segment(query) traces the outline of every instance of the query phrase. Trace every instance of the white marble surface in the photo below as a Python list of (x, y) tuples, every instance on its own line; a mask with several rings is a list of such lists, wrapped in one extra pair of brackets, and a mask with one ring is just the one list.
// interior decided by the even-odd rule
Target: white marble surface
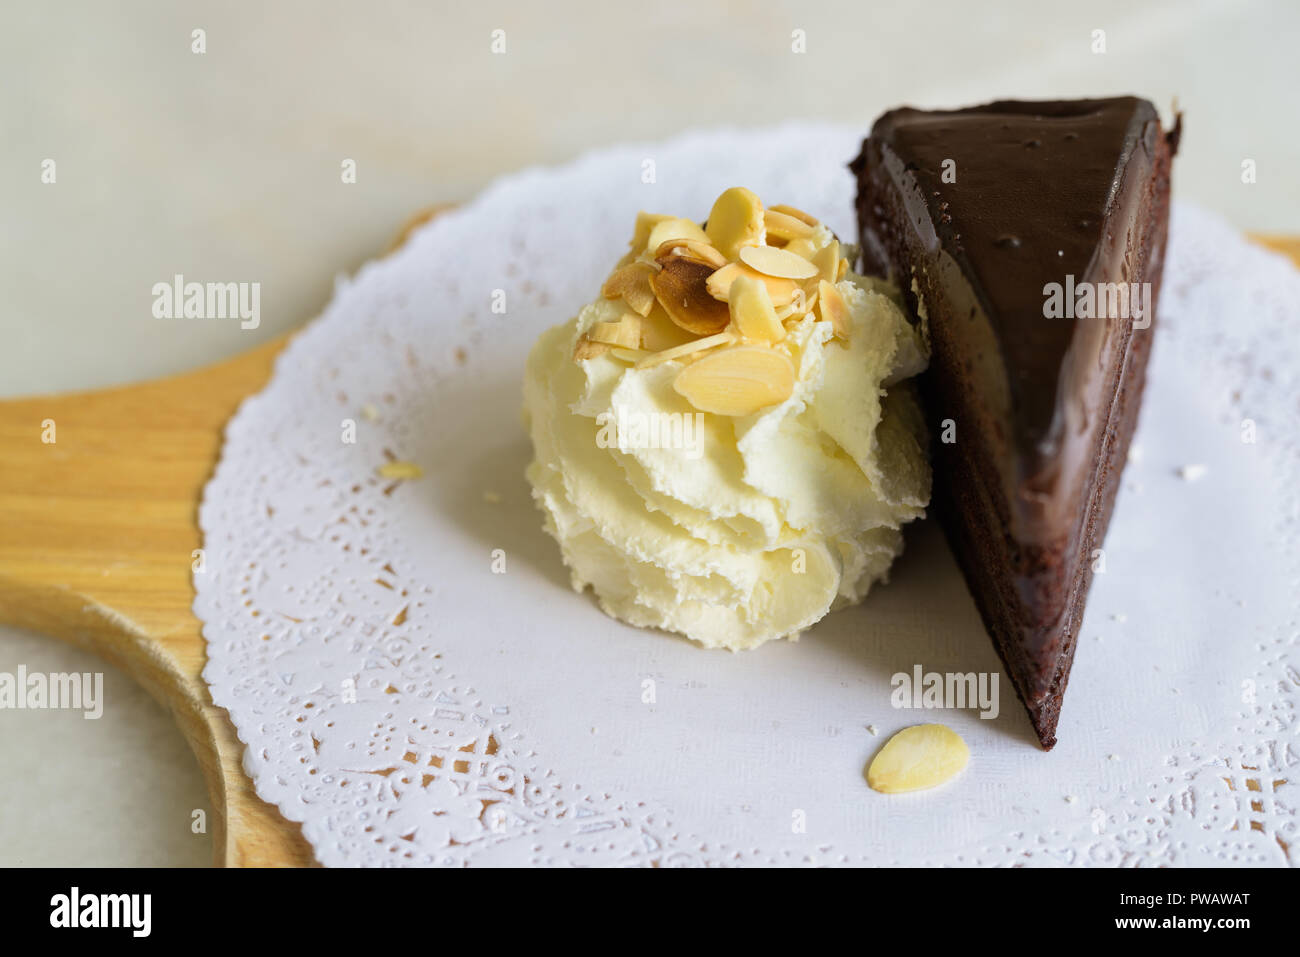
[(0, 630), (0, 672), (15, 674), (21, 665), (30, 673), (102, 673), (102, 715), (92, 720), (73, 710), (0, 710), (0, 866), (205, 866), (212, 861), (212, 820), (207, 791), (193, 756), (168, 715), (133, 679), (109, 666), (93, 653), (41, 636), (6, 629)]
[[(1294, 37), (1300, 34), (1300, 6), (1290, 2), (1209, 3), (1102, 0), (1057, 10), (1037, 0), (973, 6), (955, 1), (880, 9), (868, 3), (531, 3), (493, 4), (141, 3), (122, 8), (94, 2), (8, 6), (0, 14), (0, 243), (0, 396), (104, 386), (179, 371), (242, 351), (308, 319), (327, 299), (334, 273), (352, 270), (382, 246), (410, 211), (431, 203), (464, 200), (501, 172), (567, 158), (588, 148), (714, 124), (759, 125), (798, 115), (862, 123), (892, 104), (955, 105), (1000, 96), (1043, 97), (1138, 92), (1167, 110), (1175, 96), (1187, 115), (1187, 133), (1176, 170), (1176, 190), (1248, 229), (1291, 233), (1300, 228), (1300, 138), (1294, 130)], [(95, 723), (72, 714), (0, 712), (0, 863), (204, 863), (211, 845), (189, 833), (189, 812), (206, 801), (196, 765), (166, 715), (122, 676), (106, 679), (112, 707)], [(261, 283), (260, 328), (242, 331), (236, 321), (166, 322), (151, 318), (151, 286), (178, 273), (196, 279)], [(0, 628), (0, 670), (91, 670), (93, 658), (52, 642)], [(1258, 183), (1241, 183), (1242, 160), (1256, 160)], [(341, 183), (340, 163), (356, 160), (357, 183)], [(191, 53), (192, 30), (205, 29), (207, 53)], [(506, 53), (491, 53), (491, 31), (505, 29)], [(45, 159), (56, 161), (57, 183), (40, 182)], [(790, 51), (794, 30), (805, 30), (807, 53)], [(1090, 51), (1097, 29), (1106, 31), (1106, 53)]]

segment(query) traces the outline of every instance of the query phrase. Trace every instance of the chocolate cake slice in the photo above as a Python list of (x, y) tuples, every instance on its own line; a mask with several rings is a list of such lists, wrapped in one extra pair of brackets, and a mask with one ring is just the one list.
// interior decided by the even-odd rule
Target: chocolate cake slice
[(950, 111), (893, 110), (879, 117), (852, 168), (858, 179), (858, 214), (865, 271), (888, 274), (900, 287), (916, 317), (928, 324), (934, 354), (923, 386), (934, 444), (935, 505), (980, 613), (1045, 750), (1052, 746), (1094, 567), (1104, 561), (1101, 548), (1138, 413), (1166, 244), (1171, 166), (1182, 122), (1166, 134), (1151, 103), (1135, 97), (1042, 102), (1007, 101)]

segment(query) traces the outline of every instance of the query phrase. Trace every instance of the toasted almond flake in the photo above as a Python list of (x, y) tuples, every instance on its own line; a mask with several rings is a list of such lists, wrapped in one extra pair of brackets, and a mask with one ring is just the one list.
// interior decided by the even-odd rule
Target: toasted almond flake
[(641, 341), (641, 317), (630, 311), (617, 321), (612, 322), (604, 321), (594, 323), (587, 333), (594, 342), (601, 342), (625, 348), (638, 348)]
[(613, 346), (610, 350), (610, 355), (617, 359), (636, 365), (650, 354), (644, 350), (637, 348), (632, 348)]
[(766, 246), (746, 246), (739, 250), (739, 259), (749, 267), (767, 276), (797, 280), (810, 278), (818, 274), (817, 267), (804, 258), (784, 250)]
[(742, 187), (734, 187), (724, 191), (715, 201), (706, 223), (706, 232), (711, 243), (729, 260), (736, 258), (738, 249), (744, 246), (763, 243), (765, 234), (763, 205), (758, 196), (751, 191)]
[(742, 345), (720, 350), (702, 358), (679, 372), (673, 384), (675, 390), (701, 411), (730, 416), (746, 416), (787, 399), (793, 393), (795, 374), (793, 363), (784, 352), (763, 346)]
[(648, 314), (655, 302), (655, 296), (650, 285), (650, 278), (656, 270), (653, 266), (640, 262), (633, 262), (616, 269), (608, 278), (602, 288), (602, 296), (609, 300), (621, 299), (638, 314), (644, 316)]
[(846, 343), (849, 339), (851, 323), (849, 308), (838, 288), (822, 279), (818, 285), (818, 294), (819, 312), (822, 319), (830, 323), (835, 337)]
[(837, 264), (836, 277), (837, 282), (843, 280), (847, 273), (849, 264), (847, 259), (841, 258)]
[(821, 279), (830, 282), (838, 281), (838, 270), (841, 259), (840, 246), (838, 240), (833, 240), (814, 254), (811, 261), (816, 266)]
[(415, 463), (404, 461), (390, 461), (378, 467), (376, 471), (382, 477), (389, 479), (418, 479), (424, 474), (422, 467)]
[(611, 348), (609, 344), (596, 342), (584, 336), (576, 342), (573, 354), (573, 361), (581, 361), (593, 359), (606, 354)]
[(651, 311), (643, 320), (641, 326), (641, 348), (651, 352), (658, 352), (679, 346), (695, 339), (691, 334), (674, 323), (657, 301)]
[(773, 209), (768, 209), (764, 215), (764, 222), (768, 237), (774, 236), (788, 241), (801, 240), (809, 240), (815, 234), (812, 226), (795, 217)]
[(777, 204), (769, 208), (771, 210), (794, 218), (811, 227), (815, 227), (819, 225), (819, 221), (814, 217), (807, 213), (795, 207), (784, 204)]
[(785, 337), (786, 332), (774, 309), (765, 284), (759, 279), (741, 276), (733, 284), (730, 291), (729, 305), (732, 324), (744, 338), (770, 343), (777, 342)]
[(675, 347), (650, 354), (639, 360), (637, 364), (637, 368), (649, 368), (671, 360), (678, 360), (697, 353), (722, 346), (733, 344), (735, 340), (734, 336), (729, 330), (715, 335), (695, 339)]
[(667, 255), (658, 259), (663, 268), (651, 278), (650, 283), (660, 305), (675, 324), (695, 335), (712, 335), (724, 330), (730, 318), (727, 306), (709, 294), (707, 280), (716, 271), (710, 266), (682, 256)]
[(657, 223), (650, 232), (645, 248), (649, 253), (653, 254), (666, 242), (670, 240), (693, 240), (706, 244), (710, 242), (709, 237), (705, 233), (696, 223), (684, 218), (669, 217)]
[(728, 302), (731, 285), (738, 276), (747, 276), (761, 280), (766, 284), (769, 296), (774, 306), (780, 308), (789, 305), (796, 294), (798, 286), (793, 280), (781, 279), (764, 275), (740, 263), (731, 263), (713, 273), (706, 282), (706, 289), (712, 297), (723, 302)]
[(924, 724), (905, 728), (889, 739), (869, 765), (867, 772), (867, 782), (872, 789), (882, 793), (899, 793), (930, 788), (943, 784), (961, 772), (969, 762), (969, 749), (960, 736), (942, 724)]
[(728, 260), (712, 245), (694, 240), (669, 240), (660, 246), (655, 253), (656, 262), (660, 262), (665, 257), (670, 255), (685, 258), (711, 266), (715, 270), (727, 264)]

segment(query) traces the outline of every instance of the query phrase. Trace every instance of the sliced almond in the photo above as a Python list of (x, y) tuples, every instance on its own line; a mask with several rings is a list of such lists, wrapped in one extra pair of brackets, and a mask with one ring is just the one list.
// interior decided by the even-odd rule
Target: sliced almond
[(791, 240), (783, 247), (785, 251), (811, 261), (818, 251), (812, 239), (801, 238)]
[(629, 312), (619, 320), (614, 322), (604, 321), (594, 323), (587, 334), (593, 341), (625, 348), (639, 348), (641, 341), (641, 316)]
[(693, 240), (706, 244), (710, 242), (709, 238), (697, 224), (687, 219), (670, 217), (662, 220), (655, 224), (649, 234), (644, 249), (653, 254), (666, 242), (670, 240)]
[(969, 749), (960, 736), (942, 724), (924, 724), (906, 728), (894, 735), (876, 755), (867, 769), (867, 782), (872, 789), (884, 793), (899, 793), (930, 788), (943, 784), (961, 772), (969, 762)]
[(675, 324), (656, 300), (651, 311), (643, 320), (641, 326), (641, 347), (649, 352), (657, 353), (695, 340), (691, 333)]
[(610, 355), (617, 359), (627, 362), (634, 365), (650, 354), (644, 350), (636, 348), (630, 348), (614, 346), (610, 350)]
[(751, 191), (742, 187), (733, 187), (723, 192), (714, 203), (706, 223), (706, 230), (710, 242), (729, 260), (736, 258), (738, 249), (744, 246), (763, 243), (765, 234), (763, 205), (758, 196)]
[(661, 306), (675, 324), (691, 333), (702, 336), (719, 333), (725, 328), (730, 318), (727, 306), (709, 294), (707, 280), (716, 271), (709, 265), (682, 256), (668, 255), (658, 259), (663, 267), (650, 278), (651, 286)]
[(778, 204), (770, 207), (770, 210), (792, 217), (811, 227), (815, 227), (819, 225), (819, 221), (814, 217), (807, 213), (797, 208), (784, 204)]
[(829, 282), (834, 282), (839, 280), (838, 272), (839, 264), (841, 257), (839, 240), (833, 240), (813, 255), (811, 261), (817, 268), (820, 278)]
[(778, 318), (784, 322), (788, 319), (800, 319), (813, 309), (818, 299), (818, 289), (814, 286), (811, 294), (801, 287), (797, 288), (793, 299), (789, 305), (776, 311)]
[(682, 359), (695, 354), (722, 346), (729, 345), (735, 343), (735, 338), (729, 331), (710, 336), (691, 340), (678, 346), (650, 354), (639, 360), (637, 364), (637, 368), (649, 368), (668, 361)]
[(724, 302), (728, 300), (730, 287), (736, 278), (745, 273), (745, 267), (739, 264), (731, 263), (712, 273), (706, 281), (706, 288), (710, 295), (719, 300)]
[(606, 343), (594, 341), (583, 335), (576, 342), (572, 358), (574, 362), (593, 359), (603, 355), (610, 351), (611, 346)]
[(682, 257), (711, 266), (715, 270), (728, 264), (728, 260), (715, 248), (710, 244), (688, 239), (672, 239), (662, 244), (655, 252), (656, 263), (670, 255)]
[(659, 223), (676, 218), (669, 215), (643, 212), (638, 213), (636, 220), (633, 237), (630, 243), (630, 247), (635, 254), (639, 254), (647, 248), (652, 231)]
[(739, 250), (739, 260), (753, 269), (768, 276), (797, 280), (809, 278), (818, 274), (818, 268), (806, 259), (782, 249), (766, 246), (745, 246)]
[(849, 264), (847, 258), (841, 258), (837, 264), (836, 281), (842, 281), (847, 273)]
[(790, 359), (784, 352), (761, 346), (742, 345), (717, 351), (700, 359), (680, 372), (673, 383), (674, 389), (699, 410), (727, 416), (745, 416), (785, 400), (792, 394), (795, 380), (795, 369)]
[(799, 287), (793, 280), (781, 279), (764, 275), (739, 263), (731, 263), (713, 273), (706, 282), (706, 288), (710, 295), (723, 302), (728, 301), (731, 287), (737, 277), (746, 276), (762, 280), (766, 284), (769, 296), (773, 304), (778, 308), (789, 305)]
[(596, 322), (589, 329), (586, 335), (591, 341), (613, 345), (619, 344), (620, 322)]
[(613, 300), (621, 298), (637, 313), (642, 316), (648, 315), (655, 302), (655, 296), (650, 284), (650, 277), (655, 271), (654, 267), (642, 262), (633, 262), (616, 269), (609, 277), (602, 288), (602, 295), (607, 299)]
[(645, 255), (651, 232), (659, 223), (676, 218), (669, 215), (643, 212), (638, 212), (633, 236), (629, 243), (628, 252), (620, 259), (618, 266), (622, 266), (632, 262)]
[(849, 339), (851, 323), (849, 308), (838, 288), (834, 284), (821, 280), (818, 285), (818, 308), (822, 319), (830, 323), (835, 337), (846, 343)]
[(774, 308), (764, 282), (755, 278), (740, 275), (733, 284), (730, 291), (729, 306), (732, 323), (740, 334), (746, 338), (771, 343), (779, 341), (785, 337), (786, 332)]
[(801, 239), (810, 239), (814, 234), (813, 226), (793, 216), (774, 209), (768, 209), (764, 215), (764, 220), (766, 231), (769, 237), (774, 236), (789, 241)]

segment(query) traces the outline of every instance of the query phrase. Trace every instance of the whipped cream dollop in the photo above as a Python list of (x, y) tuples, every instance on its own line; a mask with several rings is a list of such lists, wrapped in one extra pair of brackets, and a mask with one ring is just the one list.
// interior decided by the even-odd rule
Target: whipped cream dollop
[[(682, 334), (688, 347), (650, 352), (648, 322), (665, 322), (659, 304), (638, 304), (649, 314), (638, 321), (628, 308), (638, 297), (596, 299), (568, 322), (544, 333), (529, 356), (525, 381), (525, 418), (536, 454), (527, 471), (547, 531), (558, 541), (575, 589), (591, 588), (604, 611), (626, 622), (679, 633), (705, 646), (740, 650), (802, 632), (835, 608), (859, 602), (902, 550), (901, 525), (923, 515), (931, 493), (925, 429), (911, 378), (924, 368), (928, 351), (923, 332), (911, 324), (884, 282), (854, 275), (832, 259), (829, 288), (821, 285), (820, 306), (786, 306), (775, 336), (753, 342), (753, 322), (738, 316), (734, 300), (727, 331), (710, 338)], [(699, 409), (725, 407), (737, 389), (749, 397), (751, 360), (757, 358), (783, 364), (787, 356), (794, 381), (779, 381), (760, 408), (727, 414)], [(809, 256), (835, 241), (821, 226), (794, 249)], [(697, 386), (708, 360), (725, 375), (707, 390)], [(668, 243), (639, 256), (649, 272), (655, 252), (667, 264)], [(642, 223), (623, 267), (634, 260), (646, 233)], [(646, 332), (622, 336), (623, 320)], [(745, 258), (778, 272), (791, 260), (767, 267), (760, 257)], [(712, 251), (675, 251), (680, 255), (712, 257)], [(691, 389), (682, 372), (697, 363)], [(603, 347), (591, 348), (593, 331), (600, 331)], [(738, 369), (729, 379), (719, 362)]]

